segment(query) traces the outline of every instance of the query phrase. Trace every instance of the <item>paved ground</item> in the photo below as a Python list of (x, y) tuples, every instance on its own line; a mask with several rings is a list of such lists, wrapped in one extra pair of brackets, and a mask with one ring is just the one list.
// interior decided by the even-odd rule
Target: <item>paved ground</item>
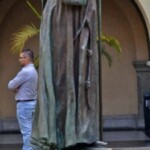
[[(150, 139), (148, 136), (147, 137), (143, 131), (111, 131), (107, 132), (104, 132), (104, 134), (103, 139), (108, 143), (107, 148), (100, 148), (102, 147), (96, 148), (91, 147), (87, 148), (81, 147), (80, 149), (79, 147), (76, 149), (70, 149), (73, 150), (150, 150)], [(20, 134), (4, 134), (0, 133), (0, 150), (21, 150), (22, 144), (22, 139)]]

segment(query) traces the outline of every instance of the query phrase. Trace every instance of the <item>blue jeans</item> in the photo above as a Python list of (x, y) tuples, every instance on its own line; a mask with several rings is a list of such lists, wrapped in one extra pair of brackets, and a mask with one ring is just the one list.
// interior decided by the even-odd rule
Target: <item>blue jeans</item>
[(36, 101), (31, 101), (29, 102), (18, 102), (17, 105), (17, 117), (19, 125), (23, 138), (23, 146), (22, 150), (32, 150), (32, 147), (30, 145), (30, 140), (32, 129), (32, 125), (34, 110), (35, 112)]

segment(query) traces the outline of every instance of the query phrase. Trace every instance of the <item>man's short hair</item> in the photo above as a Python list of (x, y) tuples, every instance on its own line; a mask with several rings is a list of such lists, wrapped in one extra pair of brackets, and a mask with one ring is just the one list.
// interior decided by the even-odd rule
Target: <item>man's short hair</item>
[(34, 59), (34, 54), (32, 50), (30, 49), (23, 49), (22, 52), (23, 53), (27, 54), (28, 56), (31, 60), (32, 62)]

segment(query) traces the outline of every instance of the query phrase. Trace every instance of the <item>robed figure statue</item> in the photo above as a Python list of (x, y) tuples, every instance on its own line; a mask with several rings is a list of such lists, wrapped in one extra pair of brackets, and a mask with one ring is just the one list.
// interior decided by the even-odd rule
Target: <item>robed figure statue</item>
[(99, 140), (100, 135), (99, 130), (100, 125), (99, 120), (99, 84), (98, 80), (99, 76), (98, 55), (97, 40), (97, 19), (96, 0), (47, 0), (43, 2), (43, 13), (40, 32), (40, 53), (39, 62), (40, 60), (39, 69), (39, 94), (33, 124), (33, 129), (31, 141), (34, 150), (51, 150), (53, 146), (57, 149), (61, 149), (81, 143), (85, 143), (89, 144)]

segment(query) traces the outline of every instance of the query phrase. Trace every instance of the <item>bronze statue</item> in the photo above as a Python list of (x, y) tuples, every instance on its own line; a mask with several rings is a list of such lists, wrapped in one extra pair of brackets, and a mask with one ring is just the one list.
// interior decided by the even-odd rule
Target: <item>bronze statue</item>
[(99, 84), (98, 80), (99, 74), (97, 42), (96, 38), (97, 36), (97, 19), (96, 0), (48, 0), (43, 2), (43, 17), (41, 25), (40, 40), (40, 56), (39, 79), (39, 99), (37, 104), (35, 116), (33, 124), (32, 143), (34, 150), (48, 150), (54, 147), (61, 149), (81, 143), (90, 144), (98, 140), (100, 136), (99, 129)]

